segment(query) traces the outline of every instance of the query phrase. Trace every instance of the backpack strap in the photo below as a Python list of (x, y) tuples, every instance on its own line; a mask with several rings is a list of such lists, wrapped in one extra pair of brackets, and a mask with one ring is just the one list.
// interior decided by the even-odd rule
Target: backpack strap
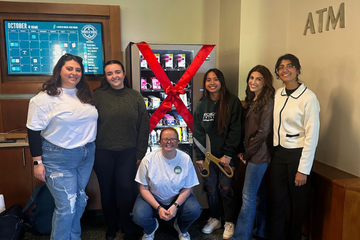
[(29, 208), (34, 202), (41, 189), (42, 189), (45, 184), (46, 183), (39, 185), (38, 185), (35, 187), (33, 192), (29, 200), (26, 205), (23, 209), (23, 213), (29, 209)]

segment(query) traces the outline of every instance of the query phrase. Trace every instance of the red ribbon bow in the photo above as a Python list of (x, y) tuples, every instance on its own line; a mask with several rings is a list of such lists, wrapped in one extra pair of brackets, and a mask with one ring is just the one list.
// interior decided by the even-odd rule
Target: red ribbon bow
[(187, 125), (193, 132), (193, 117), (187, 108), (184, 104), (179, 95), (185, 93), (185, 87), (193, 77), (202, 64), (215, 46), (216, 45), (204, 45), (200, 50), (187, 70), (183, 75), (178, 82), (174, 88), (171, 83), (166, 74), (160, 65), (154, 54), (149, 46), (146, 42), (141, 42), (136, 44), (155, 75), (163, 88), (167, 96), (159, 107), (152, 115), (149, 120), (150, 124), (150, 132), (155, 128), (158, 123), (166, 113), (171, 110), (173, 104), (178, 112), (183, 118), (187, 124)]

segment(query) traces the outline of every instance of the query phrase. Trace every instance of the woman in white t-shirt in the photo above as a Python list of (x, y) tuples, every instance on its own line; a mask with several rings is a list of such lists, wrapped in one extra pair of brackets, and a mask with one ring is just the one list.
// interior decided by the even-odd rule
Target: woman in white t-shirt
[(161, 149), (152, 152), (145, 156), (139, 167), (135, 180), (140, 186), (140, 194), (137, 199), (133, 209), (133, 218), (134, 222), (144, 228), (144, 234), (142, 238), (144, 240), (154, 239), (154, 235), (159, 225), (157, 218), (166, 221), (174, 222), (174, 228), (177, 230), (180, 240), (191, 239), (188, 230), (190, 226), (201, 214), (201, 207), (193, 194), (191, 188), (199, 184), (193, 164), (189, 156), (185, 153), (177, 149), (178, 143), (178, 133), (174, 128), (168, 127), (161, 131), (159, 143), (160, 143)]
[(80, 219), (85, 209), (88, 198), (84, 191), (91, 173), (94, 161), (95, 145), (94, 141), (96, 136), (98, 113), (94, 105), (92, 94), (83, 74), (84, 68), (80, 57), (65, 53), (59, 60), (55, 66), (51, 78), (43, 84), (41, 92), (30, 100), (27, 121), (30, 151), (34, 162), (34, 177), (46, 183), (53, 197), (56, 205), (52, 221), (51, 240), (80, 239), (81, 232)]

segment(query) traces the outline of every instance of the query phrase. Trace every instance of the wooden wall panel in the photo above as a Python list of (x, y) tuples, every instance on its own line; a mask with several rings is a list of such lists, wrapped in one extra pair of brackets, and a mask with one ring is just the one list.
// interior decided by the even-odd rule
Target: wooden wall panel
[(360, 240), (360, 192), (358, 191), (354, 191), (350, 190), (346, 192), (345, 201), (344, 215), (343, 230), (343, 240)]
[(303, 232), (312, 240), (339, 240), (360, 239), (360, 182), (360, 178), (320, 162), (315, 161), (312, 173), (312, 188), (311, 211), (309, 223), (305, 228)]
[(24, 207), (29, 199), (32, 193), (32, 181), (31, 170), (33, 167), (31, 159), (27, 159), (24, 155), (24, 148), (0, 148), (0, 162), (1, 166), (0, 171), (0, 192), (4, 195), (6, 207), (7, 209), (15, 204), (19, 204)]
[(57, 14), (63, 14), (82, 15), (105, 16), (109, 16), (110, 11), (109, 6), (103, 5), (72, 4), (52, 3), (30, 3), (24, 2), (20, 3), (16, 2), (11, 2), (1, 1), (0, 6), (1, 12), (16, 13), (30, 13), (28, 12), (34, 13)]
[[(310, 236), (312, 240), (320, 240), (324, 239), (331, 240), (337, 240), (341, 239), (341, 233), (342, 231), (338, 228), (332, 228), (331, 226), (337, 222), (340, 227), (342, 224), (342, 217), (340, 216), (343, 211), (343, 208), (335, 209), (340, 206), (338, 206), (337, 201), (344, 200), (345, 196), (345, 191), (338, 188), (340, 187), (335, 186), (330, 182), (318, 175), (314, 175), (312, 179), (312, 183), (313, 187), (312, 192), (311, 217), (310, 224)], [(338, 215), (336, 219), (334, 219), (335, 215)], [(333, 199), (337, 197), (337, 200)]]
[(0, 100), (0, 133), (4, 132), (3, 128), (3, 124), (2, 109), (2, 103)]
[(3, 132), (7, 132), (16, 129), (20, 128), (24, 128), (26, 127), (26, 123), (28, 108), (29, 100), (1, 100), (2, 117), (3, 125)]
[(107, 60), (116, 59), (121, 61), (122, 63), (122, 55), (121, 48), (119, 47), (121, 43), (121, 38), (120, 31), (121, 33), (120, 26), (120, 9), (118, 8), (111, 8), (110, 11), (110, 32), (109, 30), (110, 36), (111, 48), (113, 48), (113, 49), (111, 53), (111, 59), (107, 59)]

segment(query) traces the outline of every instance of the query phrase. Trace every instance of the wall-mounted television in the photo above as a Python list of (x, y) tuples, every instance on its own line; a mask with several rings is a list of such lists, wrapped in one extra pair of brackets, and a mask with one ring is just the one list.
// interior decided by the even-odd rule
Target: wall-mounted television
[(44, 21), (25, 21), (3, 20), (4, 24), (7, 65), (7, 75), (11, 76), (14, 75), (22, 76), (27, 75), (51, 75), (53, 68), (61, 56), (67, 53), (79, 56), (83, 58), (84, 70), (84, 75), (98, 75), (103, 74), (104, 53), (103, 50), (103, 32), (101, 23), (87, 22)]

